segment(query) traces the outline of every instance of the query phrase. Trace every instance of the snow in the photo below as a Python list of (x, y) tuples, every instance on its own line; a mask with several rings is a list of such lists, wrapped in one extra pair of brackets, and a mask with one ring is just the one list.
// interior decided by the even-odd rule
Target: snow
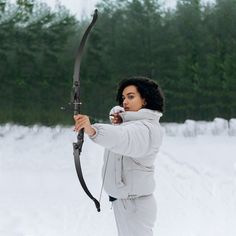
[(227, 120), (220, 118), (216, 118), (211, 122), (201, 121), (187, 120), (183, 123), (185, 124), (170, 123), (162, 124), (165, 128), (166, 134), (169, 136), (181, 136), (191, 137), (199, 135), (218, 135), (227, 134), (231, 135), (236, 136), (236, 119), (232, 119), (228, 122)]
[[(74, 165), (72, 150), (72, 142), (77, 139), (72, 127), (46, 127), (37, 125), (29, 127), (10, 124), (0, 125), (0, 236), (9, 236), (106, 236), (117, 235), (115, 222), (110, 204), (104, 191), (102, 195), (101, 213), (97, 212), (93, 202), (85, 195), (78, 181)], [(236, 118), (229, 121), (219, 118), (211, 122), (187, 120), (184, 124), (163, 124), (165, 135), (164, 141), (156, 161), (156, 190), (155, 194), (158, 206), (158, 215), (153, 235), (164, 236), (236, 236), (236, 230), (236, 128)], [(101, 187), (101, 170), (103, 158), (103, 148), (92, 143), (86, 136), (82, 154), (82, 167), (87, 184), (92, 193), (99, 199)]]

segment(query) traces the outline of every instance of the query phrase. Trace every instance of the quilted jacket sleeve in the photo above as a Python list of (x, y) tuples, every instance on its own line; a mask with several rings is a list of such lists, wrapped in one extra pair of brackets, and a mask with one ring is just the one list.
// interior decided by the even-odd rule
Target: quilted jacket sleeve
[(162, 137), (162, 133), (160, 127), (157, 125), (148, 125), (141, 121), (137, 121), (126, 125), (117, 125), (117, 126), (106, 124), (94, 124), (93, 126), (97, 133), (92, 137), (90, 137), (92, 141), (116, 153), (123, 155), (129, 156), (135, 158), (141, 157), (150, 153), (157, 151), (161, 143)]

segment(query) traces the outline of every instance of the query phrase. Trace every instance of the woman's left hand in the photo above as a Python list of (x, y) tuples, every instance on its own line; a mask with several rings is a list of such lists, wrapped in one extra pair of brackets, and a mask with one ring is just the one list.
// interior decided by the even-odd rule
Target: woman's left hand
[(84, 129), (84, 132), (90, 136), (91, 136), (95, 135), (96, 131), (91, 125), (89, 117), (85, 115), (77, 114), (79, 115), (75, 115), (74, 118), (75, 122), (75, 126), (74, 130), (78, 132), (82, 129)]

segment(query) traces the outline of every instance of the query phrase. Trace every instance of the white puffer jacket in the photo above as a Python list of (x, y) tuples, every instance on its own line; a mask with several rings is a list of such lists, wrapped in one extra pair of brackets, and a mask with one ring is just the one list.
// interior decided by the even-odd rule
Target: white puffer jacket
[(93, 126), (97, 133), (90, 139), (94, 142), (105, 147), (103, 172), (103, 176), (105, 173), (104, 188), (108, 195), (120, 199), (134, 198), (137, 197), (152, 194), (154, 191), (155, 186), (154, 175), (154, 162), (162, 142), (163, 132), (159, 122), (162, 113), (146, 109), (140, 109), (138, 112), (132, 112), (128, 111), (120, 114), (123, 121), (120, 125), (100, 124), (94, 124)]

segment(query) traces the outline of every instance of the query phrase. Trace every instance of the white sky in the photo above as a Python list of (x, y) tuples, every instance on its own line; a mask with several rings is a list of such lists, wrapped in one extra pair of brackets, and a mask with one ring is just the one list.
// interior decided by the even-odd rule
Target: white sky
[[(100, 0), (41, 0), (42, 2), (46, 2), (48, 5), (52, 7), (56, 5), (54, 4), (59, 1), (65, 6), (74, 14), (79, 18), (84, 15), (86, 15), (93, 14), (93, 13), (96, 3), (100, 2)], [(164, 3), (165, 6), (168, 7), (172, 8), (176, 6), (176, 0), (160, 0), (160, 3)], [(215, 2), (215, 0), (200, 0), (203, 2)]]
[[(93, 13), (93, 8), (94, 10), (96, 3), (100, 0), (60, 0), (59, 2), (71, 11), (71, 13), (75, 14), (76, 15), (80, 18), (81, 16), (85, 14), (86, 15), (91, 13), (92, 15)], [(46, 2), (49, 6), (54, 7), (58, 0), (41, 0), (42, 2)]]
[[(55, 5), (58, 1), (68, 9), (70, 10), (72, 14), (74, 14), (79, 18), (80, 18), (85, 15), (89, 15), (93, 14), (93, 13), (96, 3), (100, 2), (100, 0), (39, 0), (39, 1), (47, 3), (50, 7), (54, 8)], [(175, 7), (176, 3), (176, 0), (161, 0), (159, 1), (165, 3), (165, 6), (168, 7), (172, 8)], [(216, 0), (202, 0), (202, 2), (213, 2)], [(10, 0), (10, 2), (14, 2), (17, 0)]]
[[(61, 4), (67, 7), (72, 13), (77, 15), (79, 18), (83, 15), (85, 14), (86, 15), (91, 13), (92, 15), (96, 4), (97, 2), (98, 4), (99, 0), (60, 0)], [(165, 0), (165, 2), (166, 6), (170, 7), (174, 7), (176, 3), (176, 0)], [(42, 2), (46, 2), (49, 6), (53, 7), (58, 0), (41, 0)]]

